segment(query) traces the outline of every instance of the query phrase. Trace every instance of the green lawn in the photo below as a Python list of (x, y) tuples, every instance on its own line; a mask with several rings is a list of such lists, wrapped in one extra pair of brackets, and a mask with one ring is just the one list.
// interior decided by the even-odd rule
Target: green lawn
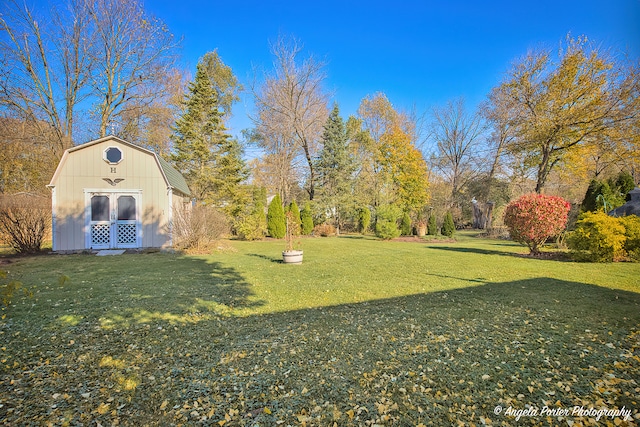
[[(31, 288), (34, 298), (18, 297), (0, 324), (0, 425), (220, 425), (395, 426), (471, 424), (516, 425), (590, 425), (589, 417), (523, 417), (518, 420), (503, 411), (536, 408), (572, 409), (576, 406), (631, 410), (637, 424), (640, 415), (640, 263), (588, 264), (527, 258), (524, 248), (510, 242), (484, 240), (462, 235), (457, 243), (389, 242), (355, 236), (303, 239), (304, 264), (296, 266), (280, 264), (283, 242), (225, 242), (217, 253), (204, 257), (157, 253), (110, 257), (45, 255), (27, 258), (5, 258), (2, 268)], [(598, 425), (617, 425), (624, 419), (601, 417)], [(504, 413), (493, 413), (499, 404)]]

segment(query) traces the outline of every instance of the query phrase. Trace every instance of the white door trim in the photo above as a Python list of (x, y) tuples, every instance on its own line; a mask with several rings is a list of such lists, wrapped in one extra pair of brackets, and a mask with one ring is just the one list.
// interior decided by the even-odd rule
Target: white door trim
[[(85, 203), (85, 218), (84, 225), (85, 249), (100, 249), (123, 248), (138, 248), (142, 246), (142, 223), (141, 219), (142, 215), (141, 208), (142, 190), (116, 189), (90, 189), (84, 189)], [(104, 195), (109, 197), (109, 243), (104, 245), (94, 245), (92, 242), (91, 200), (92, 196), (98, 196)], [(117, 232), (119, 224), (124, 223), (117, 219), (118, 196), (133, 196), (135, 201), (136, 214), (135, 227), (135, 243), (119, 244)]]

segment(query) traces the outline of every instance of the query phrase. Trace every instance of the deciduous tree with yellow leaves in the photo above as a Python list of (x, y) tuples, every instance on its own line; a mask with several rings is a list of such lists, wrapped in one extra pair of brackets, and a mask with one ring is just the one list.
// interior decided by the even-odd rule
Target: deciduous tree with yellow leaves
[(390, 176), (396, 203), (406, 212), (413, 212), (423, 207), (428, 202), (428, 180), (426, 163), (420, 151), (413, 145), (409, 135), (395, 124), (389, 131), (382, 135), (380, 149), (381, 164)]
[(368, 190), (366, 193), (370, 200), (365, 203), (375, 207), (390, 204), (394, 204), (406, 212), (415, 212), (427, 203), (429, 197), (427, 167), (421, 152), (416, 148), (414, 138), (414, 125), (407, 115), (397, 112), (384, 94), (378, 93), (362, 100), (359, 110), (359, 120), (355, 119), (350, 120), (353, 143), (360, 167), (358, 174), (359, 179)]
[(500, 96), (495, 96), (493, 101), (509, 103), (509, 121), (513, 126), (514, 137), (506, 147), (511, 153), (522, 155), (526, 165), (536, 170), (536, 193), (542, 192), (550, 173), (555, 167), (564, 163), (575, 148), (591, 144), (600, 144), (617, 129), (627, 125), (638, 117), (638, 79), (627, 69), (621, 67), (599, 50), (590, 46), (586, 37), (574, 39), (568, 36), (565, 44), (556, 58), (550, 50), (533, 51), (514, 64), (503, 83), (496, 90)]

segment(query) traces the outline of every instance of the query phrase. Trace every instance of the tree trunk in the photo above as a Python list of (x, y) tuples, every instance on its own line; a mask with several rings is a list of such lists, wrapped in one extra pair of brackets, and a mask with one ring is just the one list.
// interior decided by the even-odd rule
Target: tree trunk
[(542, 153), (542, 159), (538, 167), (537, 178), (535, 190), (536, 194), (541, 194), (543, 188), (546, 182), (551, 167), (550, 164), (550, 154), (549, 150), (545, 147)]
[(473, 228), (476, 229), (481, 229), (482, 219), (482, 213), (477, 201), (474, 200), (472, 203), (473, 211)]
[(482, 230), (486, 229), (490, 229), (492, 225), (492, 214), (494, 203), (492, 202), (480, 203), (474, 200), (473, 205), (473, 228)]
[(492, 202), (487, 202), (487, 207), (484, 226), (484, 229), (490, 230), (492, 227), (492, 212), (494, 207), (494, 203)]

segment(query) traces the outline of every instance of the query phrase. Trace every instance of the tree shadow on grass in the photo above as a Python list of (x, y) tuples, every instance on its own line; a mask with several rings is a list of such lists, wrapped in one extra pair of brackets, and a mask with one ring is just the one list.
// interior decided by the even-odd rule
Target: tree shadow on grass
[[(612, 372), (621, 378), (632, 378), (638, 374), (629, 367), (614, 370), (613, 364), (634, 340), (628, 333), (640, 323), (640, 294), (545, 277), (540, 277), (402, 297), (229, 319), (224, 322), (228, 334), (223, 348), (207, 347), (207, 357), (219, 371), (252, 372), (260, 381), (253, 384), (253, 394), (242, 395), (238, 392), (227, 401), (246, 397), (250, 403), (264, 393), (266, 403), (253, 403), (252, 411), (264, 406), (280, 408), (277, 417), (284, 418), (310, 405), (316, 396), (327, 396), (339, 405), (347, 405), (353, 395), (359, 396), (359, 404), (373, 414), (379, 407), (378, 387), (409, 399), (397, 398), (400, 421), (410, 424), (419, 418), (416, 406), (431, 408), (429, 416), (436, 425), (447, 425), (452, 393), (472, 397), (473, 409), (462, 410), (458, 416), (468, 419), (489, 416), (500, 398), (517, 396), (534, 383), (523, 404), (535, 404), (545, 399), (550, 391), (563, 402), (572, 402), (579, 398), (591, 402), (601, 398), (592, 387)], [(232, 390), (236, 383), (244, 384), (247, 374), (232, 374), (225, 378), (194, 376), (212, 389)], [(287, 390), (309, 390), (299, 401), (279, 397), (267, 387), (272, 383), (281, 384)], [(625, 391), (633, 394), (634, 383), (622, 383), (611, 397), (619, 407), (632, 405), (631, 398), (623, 396)], [(208, 368), (211, 362), (197, 361), (193, 370)], [(419, 385), (427, 381), (432, 392), (421, 392)], [(557, 382), (572, 384), (570, 390), (556, 387)], [(192, 344), (186, 351), (199, 351)], [(446, 395), (440, 399), (434, 390)], [(227, 403), (219, 402), (224, 411)]]
[[(399, 297), (243, 317), (208, 318), (169, 328), (160, 318), (150, 329), (136, 323), (124, 331), (103, 332), (88, 327), (83, 335), (58, 334), (58, 338), (38, 339), (37, 317), (30, 322), (16, 322), (12, 331), (26, 338), (9, 340), (4, 357), (19, 358), (21, 365), (6, 370), (0, 384), (0, 396), (12, 396), (2, 401), (5, 423), (17, 425), (26, 418), (57, 422), (62, 414), (53, 405), (62, 405), (71, 424), (79, 424), (89, 414), (102, 424), (114, 424), (118, 416), (132, 425), (160, 425), (183, 422), (195, 411), (189, 403), (197, 401), (199, 414), (212, 412), (210, 424), (221, 423), (226, 414), (236, 414), (237, 426), (246, 422), (275, 425), (277, 420), (296, 426), (302, 411), (310, 411), (324, 425), (333, 425), (338, 412), (358, 417), (354, 404), (363, 417), (388, 410), (391, 400), (381, 400), (381, 392), (394, 397), (391, 414), (396, 425), (412, 425), (426, 419), (421, 408), (429, 408), (428, 420), (435, 425), (451, 425), (456, 420), (470, 423), (481, 416), (496, 419), (493, 408), (505, 399), (517, 399), (517, 407), (539, 406), (553, 395), (565, 408), (577, 402), (593, 407), (605, 392), (609, 406), (634, 408), (639, 368), (636, 360), (640, 317), (640, 294), (581, 283), (542, 277)], [(144, 286), (132, 283), (129, 291), (114, 295), (119, 299), (147, 292), (150, 299), (169, 286), (153, 287), (153, 280), (173, 280), (175, 296), (151, 301), (160, 313), (178, 315), (209, 290), (208, 300), (223, 304), (252, 305), (250, 287), (239, 273), (215, 262), (192, 258), (158, 259), (146, 261), (145, 273), (127, 272), (128, 277), (139, 281), (143, 274), (153, 275)], [(66, 401), (51, 390), (84, 396)], [(119, 411), (95, 411), (106, 400)], [(506, 416), (498, 419), (505, 424), (515, 421)], [(180, 272), (185, 278), (180, 282), (173, 273)], [(92, 307), (90, 300), (82, 300), (80, 304)], [(317, 405), (319, 398), (329, 403)]]
[(598, 319), (610, 322), (621, 319), (631, 324), (640, 321), (640, 292), (633, 292), (601, 286), (546, 277), (535, 278), (505, 282), (489, 283), (482, 279), (462, 279), (454, 276), (436, 275), (437, 277), (465, 280), (471, 284), (467, 287), (405, 296), (332, 306), (327, 306), (281, 313), (261, 315), (261, 317), (283, 317), (289, 313), (296, 318), (300, 312), (305, 316), (311, 313), (338, 313), (342, 311), (355, 312), (361, 311), (364, 316), (373, 316), (372, 310), (388, 310), (386, 317), (406, 318), (408, 311), (419, 313), (426, 323), (434, 323), (428, 318), (436, 314), (434, 310), (443, 313), (452, 310), (464, 317), (467, 312), (481, 307), (490, 311), (499, 306), (552, 313), (555, 320), (571, 322), (581, 315), (586, 316), (582, 319), (588, 323)]
[(245, 255), (249, 256), (259, 258), (275, 263), (279, 263), (279, 264), (283, 263), (283, 262), (282, 258), (272, 257), (262, 254), (250, 253)]
[[(118, 272), (125, 277), (124, 282), (111, 285), (113, 292), (110, 297), (105, 298), (110, 307), (100, 320), (101, 326), (108, 328), (128, 326), (132, 324), (148, 324), (154, 322), (167, 322), (177, 324), (195, 323), (211, 317), (232, 317), (237, 310), (257, 308), (266, 302), (255, 299), (251, 284), (236, 270), (217, 262), (202, 258), (178, 256), (171, 258), (161, 254), (141, 260), (146, 265), (137, 270), (126, 270)], [(142, 255), (127, 255), (133, 257)]]
[(521, 257), (525, 256), (521, 253), (512, 252), (503, 250), (493, 249), (488, 249), (468, 247), (439, 246), (429, 246), (430, 249), (440, 250), (445, 251), (449, 251), (461, 253), (468, 253), (486, 255), (495, 255), (515, 257)]
[(526, 253), (505, 251), (494, 249), (487, 249), (467, 247), (436, 246), (431, 246), (428, 248), (439, 250), (463, 253), (470, 253), (484, 255), (495, 255), (529, 259), (550, 260), (564, 262), (572, 262), (574, 261), (569, 254), (562, 252), (543, 251), (536, 255)]

